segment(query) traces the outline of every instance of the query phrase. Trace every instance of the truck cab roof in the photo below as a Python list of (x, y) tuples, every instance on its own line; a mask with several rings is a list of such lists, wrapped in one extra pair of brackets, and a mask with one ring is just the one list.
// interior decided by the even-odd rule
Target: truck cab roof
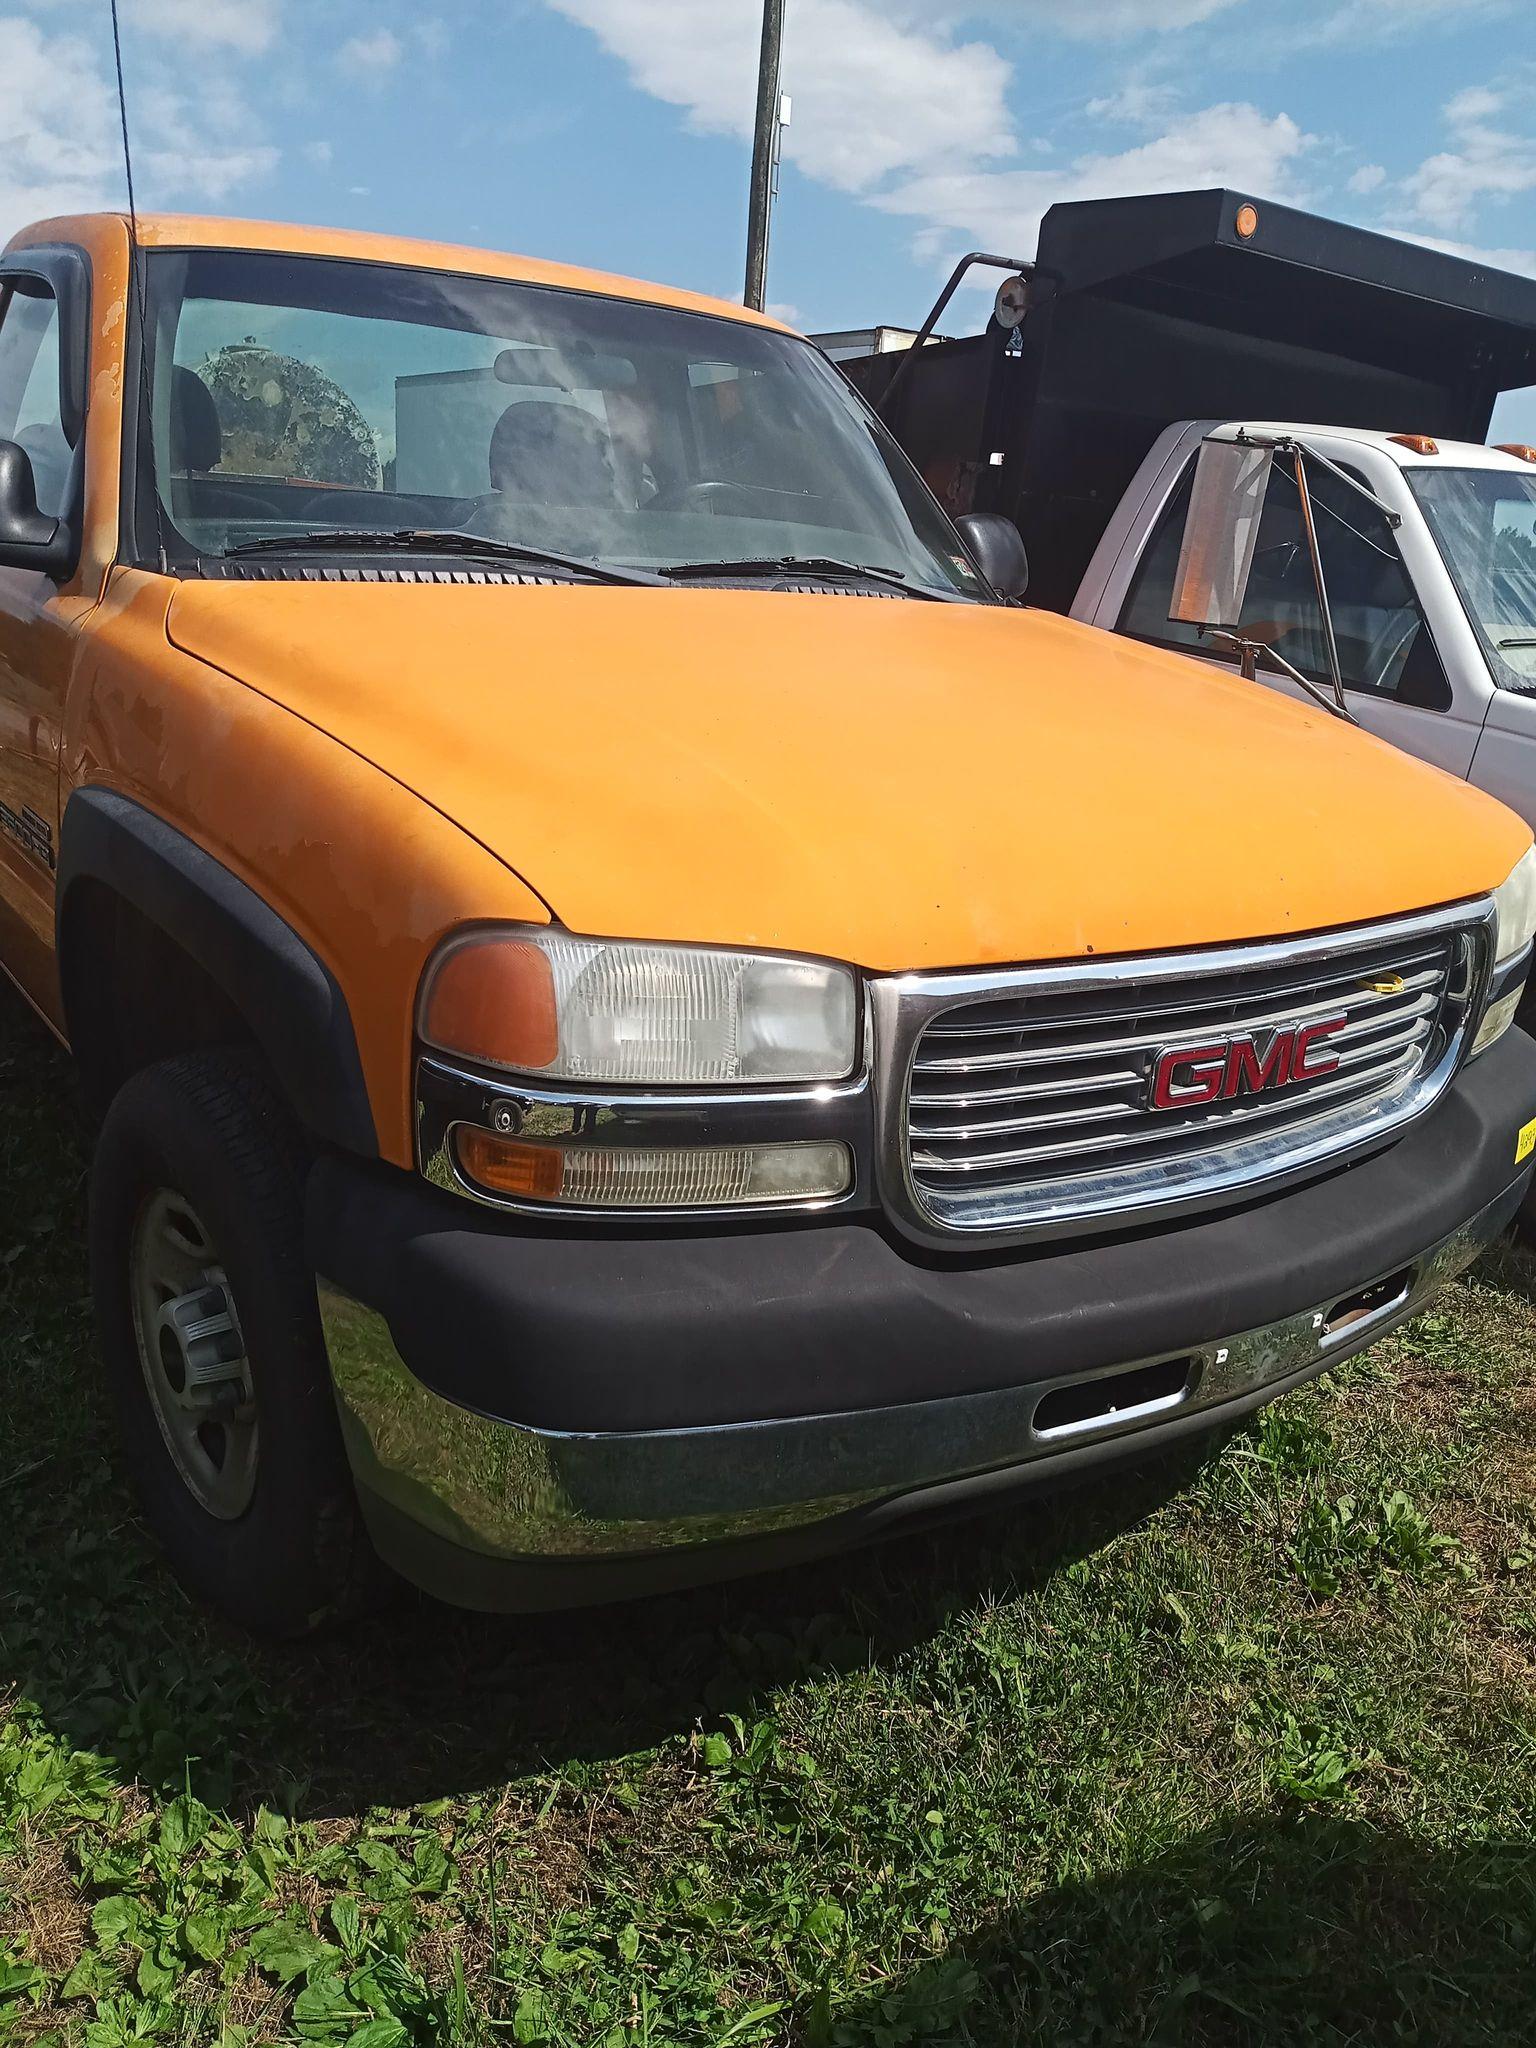
[[(476, 247), (329, 227), (168, 212), (138, 212), (136, 223), (138, 242), (143, 249), (224, 249), (323, 257), (485, 277), (629, 299), (781, 330), (783, 324), (734, 302), (604, 271)], [(128, 215), (105, 212), (54, 217), (31, 224), (11, 239), (8, 249), (59, 242), (91, 247), (105, 234), (128, 234)]]
[(1527, 457), (1482, 442), (1431, 437), (1433, 450), (1412, 446), (1411, 441), (1424, 438), (1416, 427), (1389, 431), (1291, 420), (1191, 421), (1205, 437), (1225, 440), (1236, 439), (1240, 434), (1294, 436), (1307, 440), (1328, 440), (1368, 448), (1403, 470), (1440, 467), (1480, 468), (1529, 476), (1536, 465)]

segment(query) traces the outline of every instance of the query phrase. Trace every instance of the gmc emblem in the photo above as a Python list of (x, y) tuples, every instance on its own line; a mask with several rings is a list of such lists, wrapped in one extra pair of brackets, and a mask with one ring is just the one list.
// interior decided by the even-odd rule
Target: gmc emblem
[(1281, 1027), (1271, 1032), (1263, 1042), (1247, 1034), (1210, 1044), (1169, 1049), (1159, 1054), (1153, 1070), (1150, 1103), (1155, 1111), (1194, 1107), (1277, 1089), (1334, 1073), (1340, 1065), (1340, 1055), (1325, 1042), (1346, 1027), (1349, 1018), (1342, 1015), (1303, 1026)]

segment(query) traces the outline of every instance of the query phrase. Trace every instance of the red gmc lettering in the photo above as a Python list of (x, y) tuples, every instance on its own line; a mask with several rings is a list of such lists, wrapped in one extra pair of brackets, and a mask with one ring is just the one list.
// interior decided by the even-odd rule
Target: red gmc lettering
[(1314, 1053), (1319, 1041), (1342, 1030), (1348, 1022), (1347, 1017), (1337, 1017), (1298, 1029), (1294, 1035), (1294, 1047), (1291, 1060), (1290, 1078), (1295, 1081), (1314, 1079), (1335, 1072), (1341, 1064), (1341, 1055), (1326, 1047)]
[(1160, 1055), (1154, 1067), (1151, 1106), (1159, 1110), (1201, 1106), (1319, 1078), (1338, 1070), (1342, 1057), (1323, 1042), (1346, 1027), (1346, 1015), (1299, 1027), (1284, 1027), (1271, 1034), (1261, 1054), (1255, 1039), (1246, 1035), (1218, 1044), (1168, 1050)]
[(1232, 1042), (1227, 1055), (1223, 1091), (1224, 1098), (1231, 1099), (1245, 1092), (1258, 1093), (1272, 1087), (1283, 1087), (1292, 1077), (1292, 1047), (1295, 1034), (1290, 1028), (1272, 1032), (1262, 1060), (1252, 1038), (1240, 1038)]
[(1160, 1056), (1155, 1067), (1152, 1104), (1157, 1109), (1205, 1105), (1220, 1098), (1223, 1092), (1228, 1052), (1227, 1045), (1217, 1045), (1166, 1052)]

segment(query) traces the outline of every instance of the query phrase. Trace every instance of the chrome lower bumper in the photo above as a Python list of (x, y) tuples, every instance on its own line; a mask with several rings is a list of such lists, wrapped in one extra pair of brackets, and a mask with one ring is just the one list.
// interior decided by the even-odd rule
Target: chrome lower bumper
[(1502, 1232), (1518, 1205), (1523, 1179), (1448, 1237), (1390, 1273), (1371, 1275), (1360, 1288), (1263, 1327), (1217, 1337), (1190, 1353), (1135, 1360), (1098, 1372), (892, 1407), (783, 1420), (620, 1434), (560, 1434), (488, 1418), (446, 1401), (412, 1376), (379, 1316), (323, 1284), (321, 1304), (344, 1434), (363, 1504), (481, 1560), (577, 1562), (657, 1555), (787, 1531), (975, 1475), (1029, 1471), (1053, 1460), (1079, 1467), (1175, 1436), (1240, 1415), (1364, 1347), (1419, 1311)]

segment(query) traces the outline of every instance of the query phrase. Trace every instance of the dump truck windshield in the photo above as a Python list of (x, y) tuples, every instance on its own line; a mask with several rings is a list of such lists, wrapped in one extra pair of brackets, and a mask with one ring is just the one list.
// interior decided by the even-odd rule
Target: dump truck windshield
[(297, 534), (446, 531), (661, 572), (685, 564), (812, 558), (865, 566), (915, 587), (980, 597), (985, 592), (952, 529), (905, 456), (821, 355), (801, 339), (743, 322), (602, 295), (386, 265), (231, 251), (157, 252), (147, 258), (150, 435), (139, 473), (141, 546), (206, 557)]
[(1406, 473), (1489, 659), (1496, 682), (1522, 691), (1536, 690), (1536, 479), (1501, 469), (1412, 468)]

